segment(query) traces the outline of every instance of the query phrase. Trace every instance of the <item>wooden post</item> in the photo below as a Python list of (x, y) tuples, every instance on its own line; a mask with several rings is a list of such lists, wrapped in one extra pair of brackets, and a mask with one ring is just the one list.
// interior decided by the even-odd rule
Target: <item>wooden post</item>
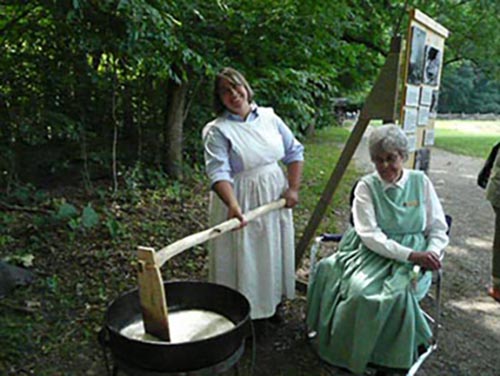
[(368, 97), (362, 109), (358, 120), (353, 129), (337, 163), (306, 227), (296, 249), (295, 262), (298, 269), (301, 260), (313, 237), (326, 211), (352, 157), (358, 146), (371, 119), (380, 119), (391, 122), (395, 121), (397, 115), (396, 111), (398, 99), (400, 62), (401, 41), (401, 37), (395, 37), (391, 42), (391, 50), (375, 84)]

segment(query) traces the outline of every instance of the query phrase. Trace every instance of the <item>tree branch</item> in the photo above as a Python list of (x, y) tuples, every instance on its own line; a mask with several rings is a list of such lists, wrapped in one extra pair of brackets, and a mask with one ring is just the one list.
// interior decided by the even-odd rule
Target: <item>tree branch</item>
[(397, 36), (400, 32), (401, 25), (404, 18), (407, 13), (408, 5), (408, 0), (405, 0), (404, 6), (403, 6), (401, 14), (399, 16), (395, 26), (393, 30), (393, 35), (392, 33), (393, 38)]
[(0, 206), (3, 210), (12, 211), (19, 211), (35, 213), (52, 214), (53, 212), (49, 210), (40, 208), (26, 207), (14, 205), (10, 205), (2, 201), (0, 201)]
[(370, 49), (375, 51), (379, 53), (385, 57), (388, 55), (388, 52), (373, 43), (369, 40), (365, 40), (361, 38), (353, 36), (348, 34), (344, 34), (341, 38), (342, 40), (347, 42), (350, 43), (355, 43), (363, 45)]
[(7, 31), (5, 30), (7, 30), (19, 21), (25, 17), (30, 13), (37, 7), (35, 6), (31, 8), (27, 10), (26, 10), (8, 22), (1, 28), (0, 29), (0, 36), (3, 37), (3, 35), (1, 35)]

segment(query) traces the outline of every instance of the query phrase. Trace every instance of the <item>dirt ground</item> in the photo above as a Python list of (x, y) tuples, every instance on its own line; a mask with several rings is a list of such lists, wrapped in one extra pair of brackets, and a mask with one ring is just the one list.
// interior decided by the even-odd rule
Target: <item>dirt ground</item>
[[(485, 288), (489, 282), (491, 263), (491, 247), (493, 235), (493, 211), (484, 197), (484, 191), (476, 185), (476, 176), (483, 162), (481, 159), (459, 156), (434, 148), (431, 154), (431, 166), (429, 174), (443, 203), (444, 209), (453, 219), (450, 244), (447, 249), (444, 263), (439, 341), (438, 348), (423, 365), (417, 375), (426, 376), (477, 376), (500, 375), (500, 305), (486, 295)], [(349, 373), (324, 364), (315, 355), (305, 337), (304, 316), (306, 300), (304, 294), (298, 294), (296, 299), (286, 304), (284, 308), (285, 323), (275, 326), (269, 326), (267, 332), (258, 340), (254, 355), (250, 343), (244, 355), (241, 365), (242, 373), (253, 375), (348, 375)], [(361, 168), (372, 169), (361, 144), (355, 156), (356, 164)]]
[[(491, 263), (491, 247), (493, 235), (493, 211), (484, 196), (484, 191), (476, 185), (476, 176), (483, 162), (481, 159), (459, 156), (434, 148), (431, 153), (431, 164), (429, 175), (435, 186), (445, 210), (453, 219), (450, 244), (447, 248), (444, 263), (440, 326), (438, 348), (423, 365), (417, 375), (424, 376), (500, 376), (500, 305), (487, 296), (485, 288), (489, 282)], [(223, 375), (262, 376), (303, 376), (350, 375), (346, 371), (327, 365), (316, 356), (306, 338), (304, 319), (306, 299), (303, 293), (298, 293), (296, 298), (285, 303), (282, 310), (284, 322), (278, 325), (269, 324), (254, 345), (251, 340), (246, 342), (245, 350), (238, 367), (238, 373), (233, 368)], [(359, 168), (371, 171), (372, 167), (366, 155), (366, 146), (361, 144), (353, 160)], [(85, 369), (83, 375), (104, 375), (103, 363), (101, 359)], [(119, 371), (116, 376), (124, 376)]]
[[(440, 317), (439, 345), (417, 374), (421, 376), (500, 376), (500, 305), (487, 296), (485, 288), (490, 279), (491, 259), (491, 247), (493, 235), (493, 211), (484, 196), (484, 191), (476, 185), (476, 176), (483, 162), (481, 159), (459, 156), (433, 148), (429, 174), (442, 201), (445, 211), (453, 217), (450, 244), (447, 248), (444, 266), (442, 313)], [(93, 322), (98, 315), (99, 324), (94, 328), (96, 334), (100, 328), (101, 306), (109, 298), (97, 287), (116, 273), (120, 276), (108, 293), (120, 291), (131, 275), (131, 256), (121, 249), (111, 257), (106, 248), (84, 243), (87, 238), (83, 237), (81, 243), (77, 243), (76, 253), (62, 252), (57, 257), (43, 257), (47, 254), (55, 255), (59, 248), (45, 247), (41, 250), (39, 260), (45, 260), (46, 264), (41, 262), (35, 271), (41, 276), (39, 283), (30, 290), (21, 289), (8, 301), (20, 307), (24, 301), (39, 303), (40, 315), (32, 317), (27, 329), (21, 332), (27, 343), (19, 344), (19, 351), (26, 351), (27, 363), (6, 364), (4, 369), (0, 356), (0, 375), (71, 375), (98, 376), (107, 375), (101, 347), (90, 329), (79, 330), (82, 322)], [(278, 325), (269, 325), (254, 346), (251, 340), (246, 342), (245, 350), (238, 367), (240, 376), (303, 376), (349, 375), (349, 373), (325, 364), (313, 352), (306, 338), (304, 319), (306, 299), (303, 293), (298, 293), (296, 298), (283, 305), (284, 322)], [(171, 266), (173, 278), (190, 279), (194, 275), (204, 279), (206, 275), (205, 253), (199, 250), (194, 256), (181, 255)], [(166, 223), (180, 222), (189, 208), (191, 223), (206, 212), (205, 204), (184, 206), (182, 200), (158, 201), (163, 206), (167, 201), (171, 212)], [(83, 307), (74, 307), (64, 291), (71, 295), (85, 280), (89, 289), (104, 296), (82, 295), (75, 302), (89, 302)], [(373, 169), (366, 152), (366, 145), (361, 144), (354, 158), (357, 167), (367, 172)], [(165, 223), (164, 213), (150, 202), (151, 212), (143, 211), (139, 214), (144, 221), (160, 221), (158, 225)], [(60, 276), (61, 285), (66, 281), (69, 287), (57, 293), (46, 292), (52, 288), (46, 281), (52, 275)], [(45, 338), (49, 338), (49, 326), (59, 328), (67, 333), (59, 340), (45, 344)], [(329, 207), (339, 215), (341, 223), (348, 224), (348, 213)], [(137, 227), (137, 231), (150, 231), (154, 234), (157, 228)], [(102, 272), (95, 273), (96, 261), (103, 264)], [(66, 270), (73, 264), (79, 264), (78, 270)], [(53, 318), (51, 314), (54, 307), (61, 307)], [(68, 300), (56, 305), (55, 297)], [(0, 346), (0, 354), (8, 353), (6, 347)], [(79, 352), (74, 352), (71, 342), (78, 345)], [(194, 233), (196, 228), (187, 227), (186, 233)], [(224, 375), (234, 375), (236, 370), (230, 370)], [(125, 376), (120, 370), (115, 376)], [(301, 274), (305, 274), (306, 268), (301, 268)]]

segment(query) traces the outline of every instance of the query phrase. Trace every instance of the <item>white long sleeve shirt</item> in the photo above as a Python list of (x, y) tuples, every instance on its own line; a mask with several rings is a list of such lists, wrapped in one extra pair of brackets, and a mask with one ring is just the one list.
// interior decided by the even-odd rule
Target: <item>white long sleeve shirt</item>
[[(366, 247), (382, 256), (404, 262), (407, 261), (409, 256), (413, 249), (404, 246), (388, 238), (377, 224), (373, 201), (370, 190), (366, 182), (360, 180), (355, 189), (354, 194), (354, 199), (352, 208), (354, 227)], [(432, 251), (441, 257), (441, 253), (448, 244), (449, 240), (447, 233), (448, 228), (442, 207), (432, 183), (428, 177), (424, 175), (424, 190), (426, 217), (425, 220), (425, 234), (428, 244), (427, 251)], [(408, 180), (408, 170), (404, 169), (401, 179), (394, 183), (388, 183), (382, 180), (377, 172), (373, 172), (382, 183), (385, 190), (391, 187), (403, 188)]]

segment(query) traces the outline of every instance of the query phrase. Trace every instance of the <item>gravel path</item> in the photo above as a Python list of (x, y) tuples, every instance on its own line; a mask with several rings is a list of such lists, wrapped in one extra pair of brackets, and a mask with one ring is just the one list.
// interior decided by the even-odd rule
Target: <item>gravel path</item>
[(477, 174), (483, 163), (481, 159), (455, 155), (438, 149), (433, 149), (431, 153), (431, 166), (429, 174), (441, 199), (445, 212), (453, 217), (450, 242), (447, 251), (444, 265), (442, 329), (440, 335), (439, 351), (431, 357), (423, 369), (422, 375), (500, 375), (500, 305), (486, 295), (485, 286), (490, 282), (491, 268), (491, 250), (494, 226), (494, 213), (489, 203), (485, 198), (485, 191), (476, 185)]

